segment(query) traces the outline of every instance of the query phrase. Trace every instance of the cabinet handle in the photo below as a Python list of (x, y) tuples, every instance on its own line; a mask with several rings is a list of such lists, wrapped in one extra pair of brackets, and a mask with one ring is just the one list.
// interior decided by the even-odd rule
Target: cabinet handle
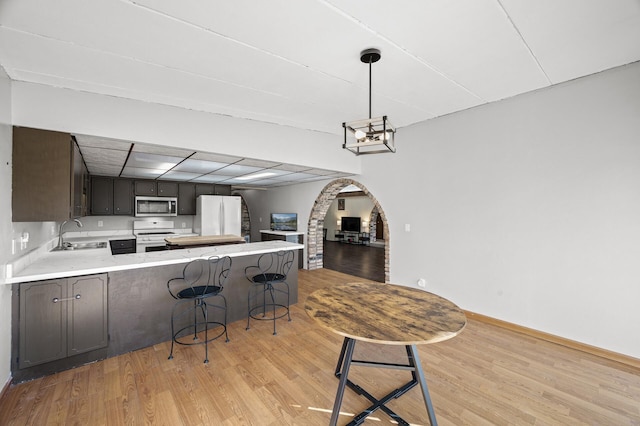
[(52, 301), (54, 303), (62, 302), (67, 301), (71, 301), (81, 299), (81, 294), (78, 294), (74, 297), (61, 299), (57, 298), (53, 298)]

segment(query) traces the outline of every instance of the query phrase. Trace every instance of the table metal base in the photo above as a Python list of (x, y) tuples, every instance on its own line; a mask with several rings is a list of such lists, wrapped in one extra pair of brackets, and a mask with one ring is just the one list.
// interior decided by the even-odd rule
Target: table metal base
[[(336, 426), (345, 389), (348, 385), (354, 392), (367, 398), (373, 404), (352, 419), (348, 426), (361, 424), (365, 418), (379, 409), (383, 411), (399, 424), (409, 426), (407, 422), (385, 405), (390, 400), (398, 398), (416, 385), (420, 383), (431, 426), (436, 426), (437, 422), (419, 357), (416, 345), (405, 345), (408, 362), (407, 364), (399, 364), (375, 362), (358, 360), (353, 360), (353, 356), (356, 340), (347, 337), (344, 340), (334, 375), (340, 379), (332, 414), (330, 425)], [(359, 386), (348, 379), (349, 368), (353, 365), (358, 366), (395, 369), (411, 371), (412, 379), (401, 387), (378, 399)]]

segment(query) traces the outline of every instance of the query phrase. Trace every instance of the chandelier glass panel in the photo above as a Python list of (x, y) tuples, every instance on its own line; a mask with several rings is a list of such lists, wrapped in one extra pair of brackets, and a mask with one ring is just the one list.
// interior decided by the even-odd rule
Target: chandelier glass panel
[(344, 139), (343, 148), (348, 150), (357, 155), (396, 152), (395, 145), (395, 127), (391, 124), (386, 116), (371, 118), (371, 84), (372, 64), (378, 61), (381, 57), (380, 50), (371, 48), (362, 51), (360, 55), (361, 62), (369, 64), (369, 118), (360, 120), (343, 123), (344, 133)]

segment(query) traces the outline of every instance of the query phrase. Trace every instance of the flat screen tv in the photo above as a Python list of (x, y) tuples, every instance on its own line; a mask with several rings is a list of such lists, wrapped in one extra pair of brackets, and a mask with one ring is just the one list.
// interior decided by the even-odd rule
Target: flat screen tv
[(341, 230), (348, 232), (360, 232), (361, 228), (361, 217), (341, 217)]
[(270, 228), (271, 230), (284, 231), (297, 231), (297, 213), (271, 213)]

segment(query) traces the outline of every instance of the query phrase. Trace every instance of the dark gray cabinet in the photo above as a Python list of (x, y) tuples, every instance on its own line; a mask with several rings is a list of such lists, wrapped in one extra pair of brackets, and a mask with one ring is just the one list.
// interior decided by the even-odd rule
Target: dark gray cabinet
[(232, 195), (231, 190), (231, 186), (229, 185), (215, 185), (214, 192), (215, 190), (215, 195), (219, 195), (230, 196)]
[(134, 215), (133, 205), (134, 207), (133, 188), (133, 181), (129, 179), (114, 179), (113, 184), (113, 214), (118, 215)]
[(215, 195), (215, 185), (211, 184), (196, 184), (195, 187), (196, 198), (201, 195)]
[(178, 214), (183, 215), (196, 215), (196, 185), (191, 183), (179, 183), (178, 206)]
[(157, 185), (156, 181), (148, 180), (135, 180), (135, 195), (144, 196), (157, 196)]
[(196, 200), (199, 195), (231, 195), (231, 185), (220, 185), (171, 181), (133, 180), (135, 179), (94, 176), (91, 179), (91, 206), (90, 215), (134, 215), (134, 202), (135, 196), (145, 196), (178, 197), (178, 215), (196, 215)]
[(51, 280), (21, 284), (19, 298), (20, 307), (19, 320), (19, 368), (26, 368), (105, 347), (108, 343), (107, 280), (107, 274), (94, 275)]
[(157, 190), (158, 196), (177, 197), (178, 195), (178, 183), (170, 181), (157, 181)]
[(112, 255), (125, 254), (136, 253), (136, 239), (111, 240), (109, 242), (112, 254)]
[(86, 170), (79, 149), (68, 133), (21, 127), (13, 127), (12, 163), (12, 221), (18, 222), (63, 221), (71, 218), (83, 216), (86, 211), (86, 196), (83, 183)]
[(113, 214), (113, 178), (105, 177), (94, 176), (91, 180), (91, 215), (109, 215)]
[(76, 218), (86, 216), (88, 208), (87, 203), (87, 193), (86, 180), (89, 174), (78, 146), (75, 142), (72, 142), (73, 153), (72, 157), (73, 161), (73, 166), (72, 170), (73, 176), (73, 181), (71, 186), (73, 193), (71, 198), (72, 202), (72, 217)]

